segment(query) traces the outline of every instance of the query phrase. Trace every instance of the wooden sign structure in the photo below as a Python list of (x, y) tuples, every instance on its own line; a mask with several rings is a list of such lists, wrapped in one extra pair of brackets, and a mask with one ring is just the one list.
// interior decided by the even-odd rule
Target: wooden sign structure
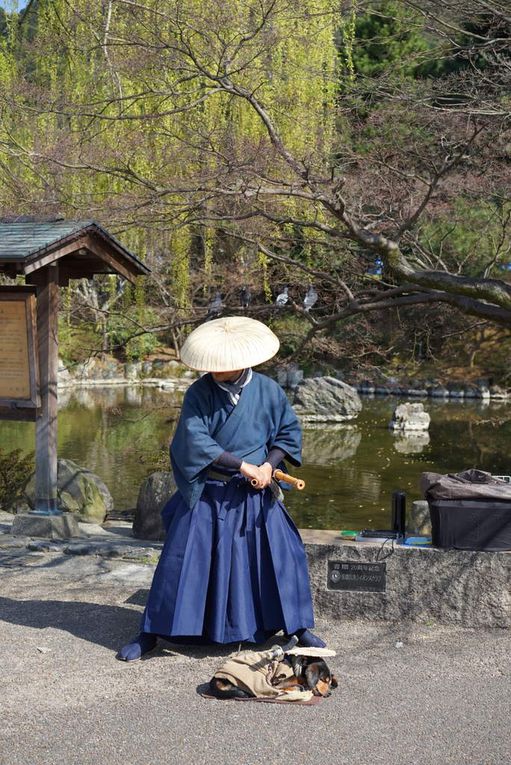
[(138, 276), (149, 274), (149, 269), (116, 239), (93, 220), (80, 221), (19, 219), (0, 221), (0, 272), (12, 278), (23, 276), (31, 286), (0, 289), (5, 298), (0, 301), (0, 318), (6, 321), (0, 325), (0, 419), (30, 419), (36, 421), (36, 507), (34, 513), (42, 515), (59, 515), (57, 487), (57, 439), (58, 303), (59, 287), (68, 285), (70, 279), (91, 278), (96, 274), (113, 273), (134, 282)]
[(40, 410), (39, 379), (39, 371), (37, 353), (36, 302), (36, 287), (15, 287), (1, 286), (0, 291), (0, 419), (25, 420), (35, 421)]

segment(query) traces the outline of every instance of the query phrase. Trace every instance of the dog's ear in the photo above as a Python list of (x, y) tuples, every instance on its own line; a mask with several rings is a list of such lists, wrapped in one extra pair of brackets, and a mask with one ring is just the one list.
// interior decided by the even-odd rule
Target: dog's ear
[(305, 672), (305, 676), (307, 683), (307, 687), (310, 689), (314, 689), (317, 685), (321, 677), (321, 664), (317, 662), (312, 662), (307, 665)]
[(331, 674), (331, 680), (330, 684), (332, 688), (337, 688), (338, 686), (338, 682), (334, 674)]

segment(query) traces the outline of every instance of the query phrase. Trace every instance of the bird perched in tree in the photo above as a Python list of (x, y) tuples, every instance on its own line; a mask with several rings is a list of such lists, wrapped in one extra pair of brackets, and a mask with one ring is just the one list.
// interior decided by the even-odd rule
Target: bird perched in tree
[(318, 295), (316, 291), (312, 285), (310, 285), (305, 296), (303, 303), (305, 311), (309, 312), (312, 307), (314, 306), (318, 299)]
[(205, 319), (211, 319), (218, 318), (221, 314), (224, 306), (222, 300), (220, 292), (217, 292), (214, 299), (210, 303), (208, 307), (208, 311)]
[(240, 291), (240, 304), (244, 309), (248, 308), (251, 301), (251, 294), (250, 289), (245, 285)]
[(287, 303), (289, 298), (288, 293), (288, 286), (284, 287), (282, 292), (277, 296), (275, 303), (278, 308), (283, 308)]

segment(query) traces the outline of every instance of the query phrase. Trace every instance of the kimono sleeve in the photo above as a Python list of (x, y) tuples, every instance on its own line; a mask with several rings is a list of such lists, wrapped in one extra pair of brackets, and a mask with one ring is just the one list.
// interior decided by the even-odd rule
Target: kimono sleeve
[(194, 481), (205, 468), (224, 452), (224, 448), (219, 445), (209, 434), (209, 419), (208, 402), (206, 398), (190, 388), (185, 396), (178, 424), (170, 448), (173, 465), (177, 465), (183, 479), (188, 482)]

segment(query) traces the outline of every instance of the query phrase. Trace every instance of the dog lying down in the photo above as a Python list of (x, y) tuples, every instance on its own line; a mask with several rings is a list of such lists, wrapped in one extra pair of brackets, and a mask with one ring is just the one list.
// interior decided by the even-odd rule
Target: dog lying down
[(246, 651), (231, 655), (227, 660), (215, 673), (209, 684), (209, 693), (218, 699), (252, 698), (281, 701), (308, 702), (315, 697), (328, 697), (332, 689), (337, 687), (337, 680), (326, 664), (325, 657), (335, 656), (335, 652), (328, 649), (275, 646), (265, 651)]

